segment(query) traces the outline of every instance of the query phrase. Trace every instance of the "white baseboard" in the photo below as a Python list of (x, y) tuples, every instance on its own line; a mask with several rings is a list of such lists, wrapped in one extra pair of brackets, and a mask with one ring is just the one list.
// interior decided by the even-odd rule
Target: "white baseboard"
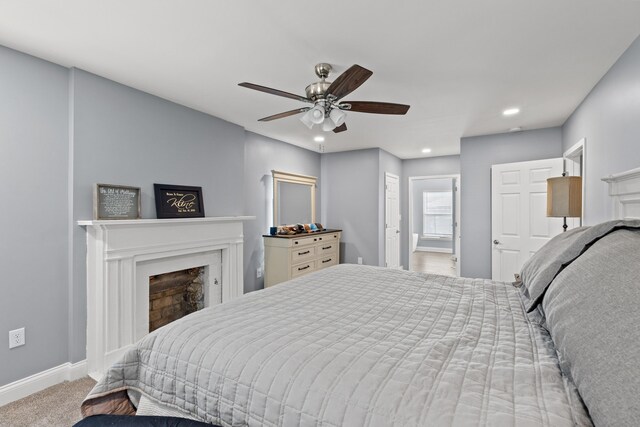
[(453, 253), (452, 249), (448, 248), (425, 247), (420, 246), (416, 247), (416, 252), (428, 252), (447, 253), (451, 254)]
[(0, 387), (0, 406), (2, 406), (25, 397), (49, 387), (65, 381), (73, 381), (87, 375), (87, 367), (86, 360), (75, 363), (68, 362), (22, 379), (13, 382)]

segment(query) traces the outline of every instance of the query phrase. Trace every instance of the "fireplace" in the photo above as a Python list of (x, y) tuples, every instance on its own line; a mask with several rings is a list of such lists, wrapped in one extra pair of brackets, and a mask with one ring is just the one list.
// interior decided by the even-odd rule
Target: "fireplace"
[[(174, 321), (204, 308), (205, 280), (206, 268), (202, 266), (150, 276), (149, 281), (149, 333)], [(213, 278), (214, 284), (218, 284), (218, 278)], [(216, 297), (216, 303), (222, 302)]]
[[(202, 304), (205, 308), (243, 295), (243, 245), (242, 222), (255, 217), (223, 217), (219, 218), (202, 218), (150, 220), (115, 220), (79, 221), (79, 225), (86, 226), (87, 234), (87, 363), (89, 373), (95, 380), (134, 343), (150, 332), (150, 305), (150, 278), (163, 274), (199, 268), (198, 276), (202, 284)], [(169, 299), (165, 299), (163, 304), (168, 304)]]

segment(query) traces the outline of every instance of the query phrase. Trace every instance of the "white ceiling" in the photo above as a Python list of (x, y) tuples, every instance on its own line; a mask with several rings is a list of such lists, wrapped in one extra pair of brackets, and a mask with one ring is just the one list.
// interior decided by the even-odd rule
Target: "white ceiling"
[[(319, 149), (312, 137), (323, 133), (318, 129), (308, 130), (295, 116), (270, 122), (257, 122), (258, 118), (306, 105), (300, 102), (238, 87), (237, 83), (247, 81), (303, 95), (305, 86), (317, 79), (312, 68), (319, 62), (330, 62), (339, 74), (355, 62), (373, 71), (373, 76), (345, 100), (369, 100), (411, 104), (407, 116), (384, 116), (349, 112), (347, 133), (325, 133), (327, 152), (379, 146), (401, 158), (424, 157), (421, 148), (432, 148), (431, 156), (459, 154), (459, 137), (503, 132), (518, 126), (527, 129), (561, 125), (609, 68), (640, 33), (640, 0), (421, 0), (383, 1), (361, 0), (313, 2), (296, 0), (261, 1), (169, 0), (30, 0), (14, 1), (0, 0), (0, 44), (70, 67), (77, 67), (232, 122), (260, 134), (315, 150)], [(503, 118), (500, 111), (515, 105), (523, 110), (516, 117)]]

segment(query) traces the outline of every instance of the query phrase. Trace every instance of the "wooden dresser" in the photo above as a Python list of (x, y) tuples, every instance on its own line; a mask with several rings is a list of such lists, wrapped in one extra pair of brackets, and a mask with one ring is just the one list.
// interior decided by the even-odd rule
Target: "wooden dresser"
[(288, 236), (279, 236), (263, 235), (265, 251), (265, 287), (269, 287), (296, 277), (331, 266), (339, 264), (341, 230), (326, 230), (321, 232)]

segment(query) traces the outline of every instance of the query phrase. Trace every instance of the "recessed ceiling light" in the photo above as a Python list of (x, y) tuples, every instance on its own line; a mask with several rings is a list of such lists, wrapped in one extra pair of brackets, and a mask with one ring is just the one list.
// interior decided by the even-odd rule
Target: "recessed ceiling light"
[(509, 132), (519, 132), (523, 130), (521, 127), (514, 127), (509, 129)]
[(316, 136), (315, 138), (314, 136), (314, 141), (317, 142), (324, 142), (325, 140), (324, 136)]
[(518, 108), (511, 108), (503, 110), (503, 114), (505, 116), (510, 116), (518, 114), (520, 111), (520, 109)]
[(430, 153), (432, 150), (429, 148), (424, 148), (423, 150), (422, 148), (422, 153)]

